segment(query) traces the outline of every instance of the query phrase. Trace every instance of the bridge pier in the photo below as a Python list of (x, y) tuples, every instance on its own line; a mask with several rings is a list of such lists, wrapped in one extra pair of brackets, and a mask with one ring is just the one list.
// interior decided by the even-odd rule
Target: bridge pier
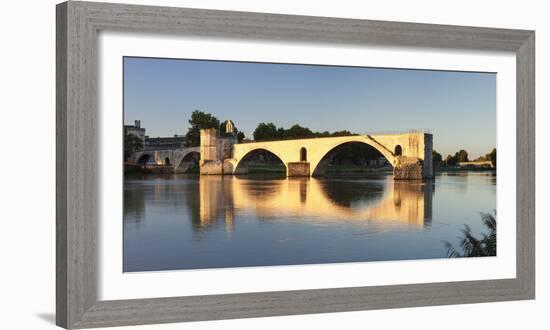
[(291, 162), (287, 163), (287, 177), (309, 177), (311, 176), (310, 167), (310, 162), (300, 161), (298, 162)]
[(398, 157), (396, 163), (393, 168), (393, 173), (394, 179), (399, 180), (415, 180), (427, 178), (427, 173), (425, 173), (424, 165), (424, 161), (420, 159), (411, 157)]
[(231, 162), (233, 147), (237, 142), (236, 136), (220, 136), (218, 130), (214, 128), (200, 130), (200, 151), (201, 155), (200, 160), (200, 175), (235, 175), (233, 163)]

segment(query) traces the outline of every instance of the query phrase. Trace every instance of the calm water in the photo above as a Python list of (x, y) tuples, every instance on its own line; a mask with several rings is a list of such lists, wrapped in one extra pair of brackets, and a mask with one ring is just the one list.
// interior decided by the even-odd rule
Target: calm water
[(235, 177), (174, 175), (170, 176), (127, 178), (124, 185), (124, 272), (141, 271), (300, 264), (439, 258), (445, 257), (446, 249), (442, 241), (449, 241), (457, 246), (461, 228), (467, 223), (476, 234), (485, 231), (480, 220), (479, 212), (490, 212), (496, 208), (496, 176), (488, 172), (440, 173), (433, 182), (393, 181), (391, 174), (365, 179), (331, 179)]

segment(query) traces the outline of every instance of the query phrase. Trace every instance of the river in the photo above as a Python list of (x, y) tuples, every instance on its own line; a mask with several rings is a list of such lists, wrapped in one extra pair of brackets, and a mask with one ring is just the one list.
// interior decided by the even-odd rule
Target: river
[(307, 264), (445, 258), (447, 250), (444, 240), (458, 246), (460, 231), (467, 223), (476, 236), (485, 231), (480, 218), (480, 212), (492, 212), (496, 207), (496, 175), (492, 172), (442, 172), (432, 181), (393, 181), (391, 173), (365, 178), (284, 178), (272, 176), (214, 176), (168, 175), (127, 177), (124, 184), (124, 225), (123, 272)]

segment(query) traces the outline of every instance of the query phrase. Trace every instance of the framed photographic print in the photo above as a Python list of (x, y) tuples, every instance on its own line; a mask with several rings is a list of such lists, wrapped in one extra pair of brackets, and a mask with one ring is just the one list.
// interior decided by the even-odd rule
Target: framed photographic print
[(534, 210), (534, 31), (375, 21), (70, 1), (57, 5), (57, 324), (65, 329), (345, 311), (528, 299), (535, 299)]

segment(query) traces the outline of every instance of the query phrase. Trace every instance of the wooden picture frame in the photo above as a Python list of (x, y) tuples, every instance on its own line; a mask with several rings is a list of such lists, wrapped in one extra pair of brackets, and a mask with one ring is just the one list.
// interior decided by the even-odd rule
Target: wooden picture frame
[[(56, 235), (56, 323), (66, 328), (80, 328), (223, 319), (437, 305), (531, 299), (535, 297), (535, 31), (408, 23), (193, 9), (71, 1), (57, 5), (57, 100), (56, 137), (57, 149), (56, 208), (57, 212)], [(517, 60), (516, 86), (517, 90), (517, 177), (516, 278), (488, 280), (269, 292), (107, 301), (98, 301), (97, 243), (98, 211), (98, 110), (97, 33), (105, 30), (271, 40), (284, 40), (302, 43), (328, 42), (334, 44), (365, 44), (515, 52)]]

